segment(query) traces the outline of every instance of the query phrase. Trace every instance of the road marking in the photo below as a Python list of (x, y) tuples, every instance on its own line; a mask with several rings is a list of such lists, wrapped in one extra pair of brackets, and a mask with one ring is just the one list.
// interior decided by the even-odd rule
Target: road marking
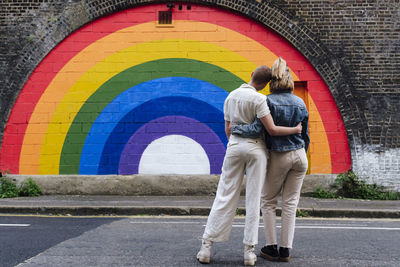
[[(55, 215), (37, 214), (21, 214), (5, 213), (1, 213), (0, 217), (28, 217), (51, 218), (94, 218), (117, 219), (123, 218), (130, 219), (143, 219), (147, 218), (151, 219), (155, 218), (172, 219), (189, 219), (187, 220), (196, 219), (203, 219), (207, 220), (208, 215), (142, 215), (117, 215), (113, 214), (107, 215), (65, 215), (59, 214)], [(299, 217), (295, 219), (298, 221), (351, 221), (374, 222), (400, 222), (400, 218), (347, 218), (343, 217), (339, 218), (323, 217)], [(235, 216), (235, 220), (244, 220), (246, 216), (240, 215)], [(277, 217), (277, 221), (280, 221), (280, 217)]]
[[(346, 225), (338, 226), (341, 224), (334, 224), (330, 225), (296, 225), (295, 228), (300, 229), (336, 229), (363, 230), (385, 230), (400, 231), (400, 228), (380, 227), (368, 227), (363, 225), (353, 226)], [(132, 221), (129, 223), (134, 224), (199, 224), (202, 222), (175, 222), (163, 221), (159, 222), (155, 221)], [(242, 224), (233, 224), (232, 227), (242, 228), (246, 225)], [(264, 227), (261, 223), (258, 228), (262, 228)], [(280, 224), (276, 227), (281, 228)], [(202, 226), (205, 227), (204, 223)]]
[[(340, 229), (347, 230), (345, 229), (354, 230), (385, 230), (400, 231), (400, 228), (379, 227), (375, 227), (355, 226), (331, 226), (313, 225), (298, 225), (294, 227), (297, 229)], [(236, 224), (231, 227), (244, 227), (244, 224), (239, 224), (241, 225)], [(259, 228), (263, 228), (264, 227), (263, 225), (259, 225)], [(278, 225), (277, 227), (280, 228), (282, 227)]]
[[(326, 228), (332, 227), (330, 228), (337, 227), (369, 227), (368, 224), (321, 224), (296, 224), (296, 227), (304, 227), (304, 228), (308, 227), (312, 228), (317, 227), (328, 227)], [(280, 224), (276, 225), (279, 227), (282, 225)], [(260, 223), (260, 227), (261, 226), (264, 224)], [(242, 224), (238, 224), (236, 225), (240, 225)]]
[(400, 231), (400, 228), (379, 227), (372, 227), (354, 226), (297, 226), (294, 228), (305, 229), (341, 229), (360, 230), (387, 230)]
[(141, 221), (143, 222), (137, 221), (132, 221), (129, 223), (134, 224), (199, 224), (203, 222), (161, 222), (153, 221), (155, 222), (149, 221)]
[(0, 227), (28, 227), (31, 225), (29, 224), (0, 224)]

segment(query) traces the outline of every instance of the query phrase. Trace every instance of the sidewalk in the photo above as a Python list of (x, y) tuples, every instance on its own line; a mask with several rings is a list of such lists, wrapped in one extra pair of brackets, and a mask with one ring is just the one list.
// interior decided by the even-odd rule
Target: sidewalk
[[(64, 215), (86, 216), (91, 215), (121, 215), (125, 216), (134, 215), (154, 215), (207, 216), (213, 203), (214, 196), (121, 196), (99, 195), (45, 195), (40, 197), (0, 199), (0, 214), (41, 214)], [(321, 199), (306, 197), (301, 197), (298, 208), (301, 213), (311, 217), (333, 217), (337, 218), (341, 217), (364, 218), (400, 218), (400, 201), (378, 201), (343, 199)], [(244, 214), (244, 197), (241, 197), (238, 210), (238, 214)], [(280, 214), (280, 208), (277, 213)]]

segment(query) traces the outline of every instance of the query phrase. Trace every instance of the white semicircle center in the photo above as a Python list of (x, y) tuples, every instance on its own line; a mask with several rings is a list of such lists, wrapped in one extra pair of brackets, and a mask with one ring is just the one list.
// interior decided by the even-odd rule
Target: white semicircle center
[(210, 174), (210, 165), (208, 157), (202, 146), (194, 140), (188, 137), (181, 135), (167, 135), (152, 141), (145, 149), (141, 157), (138, 170), (139, 174)]

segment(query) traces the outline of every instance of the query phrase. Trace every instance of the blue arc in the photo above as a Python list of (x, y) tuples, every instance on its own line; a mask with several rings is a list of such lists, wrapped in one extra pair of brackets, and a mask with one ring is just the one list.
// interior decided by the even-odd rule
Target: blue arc
[[(206, 103), (195, 99), (184, 97), (165, 97), (163, 98), (151, 100), (136, 108), (131, 111), (122, 119), (106, 141), (101, 155), (101, 159), (98, 165), (94, 165), (91, 157), (85, 157), (82, 153), (80, 174), (118, 174), (119, 161), (123, 150), (130, 138), (136, 131), (149, 122), (158, 118), (166, 116), (183, 116), (194, 119), (207, 125), (218, 137), (222, 144), (226, 144), (227, 140), (224, 130), (224, 122), (223, 113)], [(140, 137), (142, 141), (150, 143), (154, 139), (154, 135), (149, 133)], [(215, 139), (211, 136), (203, 136), (202, 139)]]
[[(104, 167), (112, 165), (113, 160), (104, 159), (103, 153), (109, 152), (106, 148), (106, 144), (121, 141), (112, 140), (111, 136), (115, 137), (115, 131), (120, 131), (118, 139), (123, 135), (129, 133), (117, 126), (122, 123), (124, 127), (128, 127), (131, 136), (133, 133), (131, 130), (132, 126), (127, 126), (126, 116), (143, 104), (156, 98), (171, 97), (185, 97), (185, 101), (193, 99), (207, 104), (207, 107), (201, 106), (197, 107), (196, 112), (200, 119), (199, 121), (214, 124), (211, 128), (218, 132), (223, 131), (223, 104), (228, 92), (210, 83), (202, 81), (197, 79), (185, 77), (167, 77), (153, 80), (139, 84), (123, 92), (110, 103), (99, 115), (89, 131), (84, 145), (82, 150), (79, 174), (88, 174), (107, 173), (114, 174), (118, 173), (115, 167)], [(139, 122), (145, 123), (155, 119), (153, 112), (158, 112), (158, 117), (162, 117), (168, 115), (178, 115), (190, 117), (185, 112), (185, 108), (181, 102), (174, 102), (176, 107), (169, 106), (169, 110), (174, 109), (176, 110), (170, 114), (162, 114), (160, 106), (154, 106), (150, 109), (146, 108), (135, 114), (136, 117), (135, 122)], [(221, 114), (214, 119), (208, 115), (210, 110), (215, 110), (210, 113), (214, 114), (216, 109)], [(227, 141), (224, 133), (218, 135), (224, 145)], [(112, 156), (119, 156), (113, 151)], [(222, 115), (222, 122), (220, 119)]]

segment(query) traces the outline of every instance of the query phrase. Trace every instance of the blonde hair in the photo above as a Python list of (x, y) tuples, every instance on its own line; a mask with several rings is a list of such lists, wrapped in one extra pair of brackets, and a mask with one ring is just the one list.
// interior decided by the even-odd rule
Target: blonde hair
[(272, 93), (282, 91), (293, 91), (294, 89), (294, 83), (286, 62), (286, 61), (279, 57), (274, 63), (272, 67), (272, 77), (270, 85), (270, 92)]

